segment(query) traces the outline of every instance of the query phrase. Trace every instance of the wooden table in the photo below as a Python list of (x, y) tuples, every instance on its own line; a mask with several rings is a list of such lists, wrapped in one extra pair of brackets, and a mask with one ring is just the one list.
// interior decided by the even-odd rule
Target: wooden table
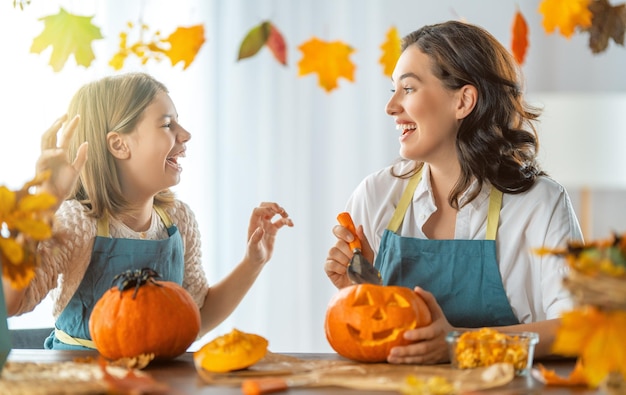
[[(144, 370), (157, 380), (168, 384), (173, 390), (172, 395), (218, 394), (222, 395), (241, 394), (240, 387), (209, 386), (203, 383), (195, 369), (191, 353), (187, 353), (174, 360), (152, 364)], [(527, 377), (516, 377), (512, 382), (505, 386), (480, 392), (482, 394), (522, 395), (527, 394), (600, 394), (600, 391), (594, 391), (583, 388), (569, 388), (545, 386), (529, 376)], [(11, 351), (8, 360), (26, 362), (56, 362), (71, 361), (77, 358), (95, 357), (96, 353), (88, 351), (61, 351), (17, 349)], [(395, 392), (353, 390), (335, 387), (293, 388), (283, 392), (283, 394), (360, 394), (371, 395), (394, 394)], [(542, 361), (543, 365), (550, 369), (556, 370), (559, 374), (567, 376), (575, 364), (572, 360), (560, 360), (558, 361)], [(342, 358), (334, 354), (305, 354), (299, 353), (289, 355), (303, 359), (312, 360), (322, 359), (327, 360), (336, 360)]]

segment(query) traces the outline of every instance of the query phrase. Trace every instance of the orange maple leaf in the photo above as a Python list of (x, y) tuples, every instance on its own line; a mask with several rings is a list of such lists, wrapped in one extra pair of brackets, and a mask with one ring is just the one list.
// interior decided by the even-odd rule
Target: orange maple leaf
[(386, 40), (380, 47), (383, 53), (379, 59), (379, 63), (383, 66), (383, 74), (390, 78), (392, 74), (398, 59), (401, 53), (401, 39), (396, 27), (391, 27), (386, 34)]
[(562, 35), (569, 39), (577, 27), (584, 28), (591, 26), (592, 20), (592, 14), (589, 8), (590, 0), (543, 0), (539, 6), (539, 11), (544, 17), (542, 23), (546, 32), (551, 34), (558, 27)]
[(528, 46), (528, 26), (526, 21), (522, 14), (518, 9), (515, 14), (513, 23), (512, 28), (512, 32), (511, 49), (514, 56), (518, 64), (522, 65), (524, 61)]
[(327, 42), (314, 37), (312, 39), (302, 44), (297, 48), (303, 53), (303, 57), (298, 64), (299, 70), (298, 76), (303, 76), (312, 73), (317, 73), (319, 78), (319, 85), (325, 89), (328, 93), (337, 87), (337, 80), (341, 77), (353, 82), (354, 78), (355, 65), (350, 61), (349, 57), (355, 50), (350, 46), (340, 41)]
[(186, 69), (194, 60), (197, 54), (205, 41), (204, 30), (204, 26), (201, 24), (188, 27), (178, 27), (165, 41), (170, 43), (170, 49), (165, 51), (165, 55), (169, 58), (173, 66), (181, 61), (185, 63), (182, 69)]

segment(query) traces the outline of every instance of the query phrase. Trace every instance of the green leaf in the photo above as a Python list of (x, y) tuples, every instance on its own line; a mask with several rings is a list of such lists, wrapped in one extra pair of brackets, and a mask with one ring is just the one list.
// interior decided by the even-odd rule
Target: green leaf
[(237, 60), (241, 60), (253, 56), (264, 46), (267, 41), (270, 34), (270, 30), (271, 24), (266, 21), (252, 28), (247, 34), (241, 44), (239, 50), (239, 54)]
[(61, 7), (58, 14), (46, 16), (39, 19), (43, 21), (45, 25), (43, 32), (33, 40), (30, 50), (33, 53), (40, 53), (49, 46), (53, 47), (49, 63), (55, 72), (60, 71), (63, 67), (70, 55), (73, 54), (77, 64), (87, 67), (91, 64), (95, 57), (91, 47), (92, 40), (103, 39), (100, 28), (91, 23), (93, 17), (79, 16), (68, 13)]

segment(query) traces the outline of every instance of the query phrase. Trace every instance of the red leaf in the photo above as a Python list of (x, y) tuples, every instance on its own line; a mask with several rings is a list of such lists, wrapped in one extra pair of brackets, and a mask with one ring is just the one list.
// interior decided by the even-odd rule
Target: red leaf
[(515, 14), (515, 15), (512, 27), (512, 32), (511, 49), (514, 56), (518, 64), (522, 65), (525, 59), (526, 54), (529, 43), (528, 42), (528, 26), (526, 20), (518, 9)]
[(287, 52), (285, 40), (283, 35), (278, 30), (275, 25), (270, 23), (269, 37), (267, 39), (266, 44), (271, 51), (275, 58), (283, 65), (287, 65)]

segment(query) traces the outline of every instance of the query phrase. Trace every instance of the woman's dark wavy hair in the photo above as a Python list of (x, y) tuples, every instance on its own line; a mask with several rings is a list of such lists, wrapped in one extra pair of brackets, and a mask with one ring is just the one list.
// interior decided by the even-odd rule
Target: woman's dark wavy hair
[[(449, 197), (450, 205), (459, 208), (459, 198), (475, 179), (482, 184), (487, 180), (501, 192), (514, 194), (530, 189), (538, 176), (543, 174), (536, 160), (538, 145), (537, 133), (533, 123), (540, 116), (540, 110), (527, 104), (522, 98), (521, 73), (513, 57), (491, 34), (481, 27), (456, 21), (426, 26), (405, 36), (402, 42), (402, 51), (413, 44), (431, 59), (433, 72), (449, 90), (456, 90), (468, 84), (474, 86), (478, 91), (476, 107), (461, 123), (457, 136), (456, 145), (462, 172)], [(399, 176), (408, 177), (421, 168), (424, 163), (417, 163), (413, 170)], [(479, 188), (468, 197), (468, 202), (474, 199), (479, 193)]]

